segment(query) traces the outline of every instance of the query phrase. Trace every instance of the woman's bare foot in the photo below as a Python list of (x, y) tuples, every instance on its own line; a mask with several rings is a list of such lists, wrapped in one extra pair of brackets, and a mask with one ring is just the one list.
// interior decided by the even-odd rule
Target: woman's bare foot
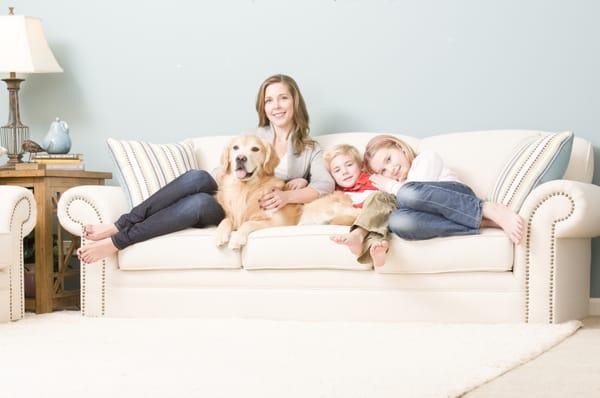
[(114, 224), (90, 224), (84, 226), (84, 237), (87, 239), (97, 241), (107, 238), (117, 233), (119, 231)]
[(338, 244), (346, 245), (354, 255), (359, 256), (362, 252), (362, 246), (364, 239), (368, 232), (361, 227), (355, 229), (351, 232), (347, 234), (336, 235), (332, 235), (330, 238), (332, 241)]
[(495, 222), (503, 230), (513, 243), (517, 244), (521, 241), (523, 234), (523, 227), (524, 223), (522, 218), (516, 213), (502, 204), (489, 202), (484, 202), (482, 208), (483, 217)]
[(113, 243), (111, 237), (105, 238), (83, 247), (78, 249), (77, 253), (80, 260), (86, 263), (92, 263), (102, 259), (118, 251), (117, 247)]
[(389, 247), (389, 243), (385, 240), (380, 240), (382, 241), (377, 241), (371, 244), (369, 250), (371, 258), (375, 267), (379, 267), (385, 265), (386, 255)]

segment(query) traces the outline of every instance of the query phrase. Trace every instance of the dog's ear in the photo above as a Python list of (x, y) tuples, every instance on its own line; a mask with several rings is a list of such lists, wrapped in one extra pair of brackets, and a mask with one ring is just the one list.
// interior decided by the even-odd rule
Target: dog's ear
[(230, 150), (232, 146), (232, 141), (230, 141), (226, 146), (223, 151), (221, 157), (221, 167), (223, 171), (224, 174), (228, 174), (230, 171), (230, 166), (231, 168), (230, 161)]
[(263, 140), (263, 146), (265, 149), (265, 159), (263, 163), (263, 167), (262, 167), (264, 175), (270, 176), (274, 175), (274, 171), (278, 164), (280, 160), (276, 152), (270, 143)]

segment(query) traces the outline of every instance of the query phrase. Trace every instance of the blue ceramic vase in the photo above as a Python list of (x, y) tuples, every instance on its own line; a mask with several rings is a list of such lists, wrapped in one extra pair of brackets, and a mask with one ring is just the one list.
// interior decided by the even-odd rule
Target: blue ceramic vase
[(69, 134), (69, 129), (67, 123), (61, 120), (57, 117), (55, 121), (51, 123), (49, 130), (42, 142), (42, 145), (48, 154), (65, 154), (69, 152), (71, 147), (71, 140)]

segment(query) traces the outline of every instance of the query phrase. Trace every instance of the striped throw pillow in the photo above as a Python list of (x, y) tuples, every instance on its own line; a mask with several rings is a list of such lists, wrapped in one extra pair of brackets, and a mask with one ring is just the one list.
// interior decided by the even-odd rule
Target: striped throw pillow
[(519, 211), (525, 199), (534, 188), (545, 182), (562, 178), (567, 168), (570, 158), (573, 140), (573, 132), (564, 132), (552, 134), (541, 134), (527, 140), (519, 147), (515, 154), (505, 166), (497, 180), (490, 198), (492, 202), (502, 203), (516, 212)]
[(174, 179), (187, 171), (198, 168), (191, 144), (186, 143), (168, 144), (155, 144), (139, 141), (116, 140), (111, 138), (106, 141), (117, 167), (121, 185), (126, 192), (132, 207), (137, 205)]

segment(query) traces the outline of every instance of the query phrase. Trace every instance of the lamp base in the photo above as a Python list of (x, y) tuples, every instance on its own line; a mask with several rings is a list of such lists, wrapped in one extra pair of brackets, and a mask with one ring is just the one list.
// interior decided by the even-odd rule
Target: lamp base
[(0, 128), (0, 144), (7, 149), (9, 159), (8, 166), (13, 165), (20, 162), (23, 152), (22, 146), (23, 142), (29, 138), (29, 128), (21, 122), (20, 117), (18, 94), (21, 82), (25, 80), (17, 78), (15, 73), (11, 71), (10, 77), (2, 80), (6, 83), (9, 94), (9, 118), (8, 123)]
[(8, 154), (10, 155), (7, 155), (9, 159), (7, 163), (0, 165), (0, 169), (6, 170), (9, 169), (16, 169), (16, 165), (18, 164), (22, 164), (22, 154), (17, 155), (13, 154)]

